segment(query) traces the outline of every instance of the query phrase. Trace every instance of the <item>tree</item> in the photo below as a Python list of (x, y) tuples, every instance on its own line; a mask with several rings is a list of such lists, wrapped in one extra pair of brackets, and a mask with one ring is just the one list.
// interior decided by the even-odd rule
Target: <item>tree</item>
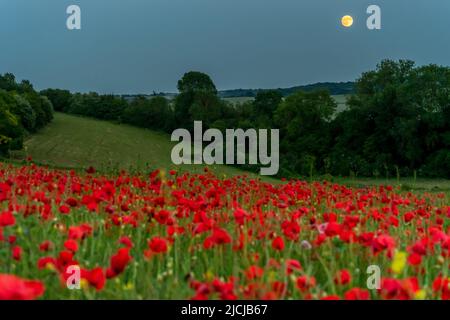
[(421, 170), (424, 175), (434, 174), (433, 170), (442, 174), (444, 166), (437, 167), (438, 159), (446, 159), (447, 154), (442, 152), (450, 147), (448, 115), (450, 103), (450, 69), (434, 65), (415, 67), (412, 61), (393, 61), (387, 60), (381, 62), (374, 71), (364, 73), (356, 83), (356, 93), (348, 100), (349, 110), (338, 115), (332, 125), (333, 149), (331, 156), (335, 173), (344, 174), (350, 170), (369, 177), (376, 172), (390, 174), (399, 169), (402, 175), (411, 175), (414, 170)]
[(142, 96), (139, 96), (130, 103), (129, 107), (127, 107), (123, 114), (123, 122), (140, 127), (169, 132), (175, 128), (174, 119), (174, 115), (167, 99), (163, 97), (155, 97), (148, 99)]
[(18, 85), (13, 74), (8, 73), (4, 75), (0, 75), (0, 155), (7, 155), (10, 150), (17, 150), (23, 148), (23, 138), (26, 133), (32, 133), (49, 123), (53, 118), (53, 108), (51, 102), (45, 97), (38, 94), (28, 80), (24, 80)]
[(0, 155), (4, 156), (7, 155), (10, 150), (17, 150), (22, 148), (23, 142), (23, 130), (17, 117), (17, 116), (12, 113), (10, 109), (11, 107), (10, 102), (14, 100), (11, 94), (4, 91), (0, 89)]
[(26, 131), (32, 133), (36, 131), (36, 113), (28, 101), (21, 95), (14, 93), (12, 96), (14, 100), (11, 104), (10, 108), (13, 114), (15, 114), (22, 125)]
[(323, 161), (329, 149), (329, 124), (337, 107), (336, 103), (332, 98), (327, 91), (304, 92), (300, 91), (288, 97), (279, 106), (275, 113), (275, 122), (280, 131), (280, 152), (285, 155), (284, 160), (284, 169), (290, 172), (295, 172), (304, 175), (310, 175), (311, 167), (322, 168), (324, 165)]
[(185, 73), (183, 77), (178, 82), (178, 89), (181, 94), (186, 93), (198, 93), (200, 92), (205, 93), (209, 93), (215, 95), (217, 94), (217, 90), (212, 80), (207, 74), (199, 72), (191, 71), (192, 72)]
[(10, 73), (5, 73), (4, 75), (0, 75), (0, 89), (7, 90), (5, 91), (10, 91), (17, 90), (18, 88), (18, 86), (15, 80), (15, 78), (14, 74)]
[(223, 106), (220, 100), (217, 96), (217, 90), (213, 82), (209, 76), (203, 73), (197, 72), (187, 72), (178, 82), (178, 89), (180, 93), (175, 100), (175, 116), (178, 126), (187, 129), (192, 129), (194, 120), (203, 120), (207, 126), (220, 119)]
[(41, 95), (47, 96), (47, 98), (51, 101), (55, 111), (63, 111), (67, 108), (69, 107), (72, 96), (72, 95), (69, 90), (51, 89), (47, 89), (40, 92)]
[(252, 105), (252, 119), (257, 127), (262, 128), (270, 128), (274, 126), (273, 120), (274, 114), (276, 110), (280, 104), (282, 102), (283, 98), (280, 92), (275, 90), (269, 90), (265, 91), (258, 92)]

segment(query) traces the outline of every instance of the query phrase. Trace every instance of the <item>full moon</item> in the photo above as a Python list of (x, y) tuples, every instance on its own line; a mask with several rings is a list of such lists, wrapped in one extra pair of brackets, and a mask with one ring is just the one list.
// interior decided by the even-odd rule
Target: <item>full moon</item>
[(343, 26), (348, 28), (352, 26), (353, 24), (353, 17), (348, 15), (347, 15), (343, 17), (342, 17), (341, 21)]

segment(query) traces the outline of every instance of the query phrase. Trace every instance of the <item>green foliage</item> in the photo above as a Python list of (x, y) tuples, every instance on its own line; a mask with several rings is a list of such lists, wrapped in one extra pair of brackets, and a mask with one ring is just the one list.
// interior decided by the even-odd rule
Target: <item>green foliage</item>
[(9, 111), (9, 106), (5, 104), (1, 99), (0, 101), (0, 155), (7, 155), (10, 150), (17, 150), (22, 148), (23, 140), (23, 131), (18, 120), (16, 116)]
[(16, 115), (26, 131), (31, 132), (36, 132), (36, 120), (37, 116), (35, 110), (31, 106), (30, 102), (23, 96), (15, 93), (12, 96), (14, 100), (10, 102), (10, 109), (12, 113)]
[(324, 166), (324, 160), (329, 149), (329, 143), (330, 139), (328, 133), (329, 122), (337, 107), (335, 102), (327, 91), (318, 91), (310, 93), (302, 92), (298, 92), (288, 97), (279, 106), (275, 113), (274, 119), (277, 126), (280, 130), (280, 147), (282, 166), (293, 172), (306, 176), (310, 175), (313, 168), (322, 169)]
[(433, 65), (415, 68), (412, 61), (395, 61), (386, 60), (379, 64), (375, 71), (364, 73), (356, 84), (356, 94), (348, 100), (349, 110), (343, 112), (336, 117), (332, 129), (333, 135), (332, 165), (334, 174), (345, 174), (349, 169), (369, 177), (375, 171), (396, 174), (397, 166), (400, 172), (406, 175), (412, 175), (414, 170), (421, 169), (422, 174), (449, 177), (450, 173), (437, 159), (444, 159), (440, 150), (449, 146), (445, 144), (450, 131), (450, 124), (447, 113), (450, 105), (450, 69)]
[(149, 99), (142, 97), (136, 97), (125, 110), (122, 117), (123, 122), (140, 127), (169, 132), (175, 128), (174, 117), (172, 110), (167, 99), (163, 97), (156, 97)]
[(54, 89), (47, 89), (40, 92), (41, 95), (45, 96), (51, 101), (55, 111), (64, 111), (66, 107), (67, 108), (69, 107), (72, 96), (70, 92), (71, 91), (66, 90)]
[(213, 82), (210, 77), (206, 74), (199, 72), (192, 71), (185, 74), (178, 82), (178, 89), (181, 94), (186, 93), (209, 93), (215, 95), (217, 94), (217, 90)]
[(29, 92), (24, 94), (24, 96), (29, 103), (31, 107), (34, 111), (36, 115), (35, 127), (33, 131), (38, 130), (42, 128), (50, 122), (53, 118), (53, 107), (51, 103), (48, 98), (44, 96), (40, 96), (37, 92)]
[(252, 113), (251, 117), (257, 128), (270, 128), (274, 127), (274, 114), (278, 107), (282, 101), (283, 97), (279, 91), (271, 90), (259, 92), (256, 96), (252, 104)]
[(208, 75), (198, 72), (187, 72), (178, 83), (178, 89), (181, 93), (175, 98), (174, 110), (177, 126), (182, 128), (193, 129), (193, 121), (203, 121), (204, 127), (209, 127), (218, 120), (223, 119), (230, 113), (229, 106), (220, 99), (217, 95), (217, 90), (212, 80)]
[(28, 133), (33, 133), (47, 124), (53, 119), (53, 108), (51, 102), (45, 97), (40, 95), (34, 90), (32, 85), (28, 80), (24, 80), (20, 83), (17, 83), (14, 74), (7, 73), (4, 75), (0, 75), (0, 155), (7, 156), (10, 150), (20, 150), (23, 145), (23, 138)]

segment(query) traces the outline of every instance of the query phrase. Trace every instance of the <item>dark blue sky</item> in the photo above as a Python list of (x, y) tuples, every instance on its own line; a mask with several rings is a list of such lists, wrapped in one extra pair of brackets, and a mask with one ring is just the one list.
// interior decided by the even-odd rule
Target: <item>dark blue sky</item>
[[(220, 89), (239, 88), (265, 88), (280, 87), (324, 81), (352, 81), (364, 71), (371, 69), (383, 58), (406, 58), (415, 60), (419, 64), (433, 63), (450, 65), (450, 1), (442, 0), (181, 0), (0, 0), (0, 73), (13, 72), (18, 78), (31, 80), (37, 88), (56, 87), (79, 91), (96, 91), (104, 93), (143, 93), (155, 91), (175, 91), (177, 81), (185, 71), (197, 70), (209, 73)], [(369, 4), (378, 4), (382, 10), (382, 31), (369, 31), (366, 27), (366, 10)], [(71, 4), (78, 4), (82, 10), (82, 30), (70, 31), (66, 29), (66, 7)], [(346, 14), (354, 15), (355, 23), (351, 30), (340, 27), (340, 18)]]

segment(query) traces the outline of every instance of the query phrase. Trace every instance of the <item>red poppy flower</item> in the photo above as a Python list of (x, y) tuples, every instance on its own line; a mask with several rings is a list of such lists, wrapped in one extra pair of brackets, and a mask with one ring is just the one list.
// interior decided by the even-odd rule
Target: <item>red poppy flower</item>
[(63, 205), (59, 207), (59, 212), (62, 214), (69, 214), (70, 212), (70, 207), (66, 206), (67, 205)]
[(341, 229), (341, 225), (335, 222), (330, 222), (326, 225), (325, 232), (324, 230), (325, 234), (329, 237), (332, 237), (337, 235), (340, 233)]
[(39, 250), (45, 252), (49, 251), (53, 246), (53, 243), (51, 241), (47, 240), (43, 242), (39, 245)]
[(158, 212), (154, 215), (155, 220), (159, 223), (163, 225), (167, 224), (168, 221), (170, 217), (170, 212), (167, 210), (162, 210)]
[(151, 251), (155, 253), (163, 253), (167, 252), (168, 246), (167, 248), (167, 243), (165, 239), (159, 237), (155, 237), (151, 239), (148, 244)]
[(71, 207), (76, 207), (78, 205), (78, 201), (74, 198), (69, 198), (66, 200), (66, 204), (70, 206)]
[(55, 258), (51, 257), (43, 257), (38, 260), (37, 266), (39, 270), (44, 269), (48, 267), (53, 267), (57, 266), (57, 261)]
[(305, 291), (310, 289), (316, 286), (316, 281), (315, 277), (311, 276), (311, 277), (304, 275), (306, 276), (300, 276), (298, 277), (296, 282), (297, 288), (301, 291)]
[(112, 256), (110, 262), (110, 266), (107, 270), (106, 274), (107, 278), (112, 278), (122, 273), (132, 258), (129, 253), (130, 249), (131, 248), (120, 248), (116, 254)]
[(15, 225), (15, 218), (11, 211), (5, 211), (1, 213), (0, 214), (0, 227), (12, 226)]
[(357, 288), (352, 288), (345, 293), (344, 296), (346, 300), (369, 300), (370, 298), (370, 294), (368, 290)]
[(346, 285), (350, 283), (351, 281), (351, 275), (349, 271), (345, 269), (341, 270), (340, 270), (335, 277), (334, 282), (337, 284), (342, 285)]
[(409, 255), (408, 259), (408, 263), (413, 266), (416, 266), (421, 264), (422, 260), (422, 256), (416, 253), (413, 253)]
[(286, 273), (289, 275), (293, 273), (294, 271), (298, 271), (302, 269), (302, 267), (299, 261), (294, 259), (288, 259), (286, 262)]
[(253, 279), (262, 277), (264, 273), (264, 271), (261, 267), (254, 265), (252, 266), (250, 266), (245, 272), (245, 274), (248, 280), (253, 280)]
[(82, 239), (92, 234), (92, 230), (93, 230), (91, 226), (87, 224), (83, 224), (79, 226), (73, 226), (69, 228), (68, 235), (69, 239), (77, 240)]
[(226, 230), (218, 228), (214, 228), (212, 235), (206, 238), (204, 242), (204, 247), (207, 249), (212, 247), (215, 245), (220, 245), (229, 243), (233, 240), (229, 234)]
[(238, 225), (243, 225), (247, 216), (248, 215), (246, 211), (240, 208), (237, 208), (234, 212), (234, 216), (235, 220)]
[(98, 267), (88, 271), (90, 270), (84, 270), (82, 273), (82, 277), (88, 281), (91, 286), (92, 286), (98, 291), (102, 290), (104, 288), (106, 281), (106, 277), (104, 272), (102, 268)]
[(7, 274), (0, 274), (0, 300), (33, 300), (40, 297), (44, 293), (45, 289), (44, 285), (40, 281), (35, 281), (22, 279), (16, 276)]
[(277, 251), (281, 251), (284, 250), (285, 245), (282, 237), (278, 236), (272, 242), (272, 248)]
[(12, 256), (14, 260), (19, 261), (21, 260), (23, 250), (22, 249), (20, 246), (16, 246), (12, 248)]
[(120, 243), (126, 246), (126, 247), (131, 248), (133, 247), (133, 243), (130, 238), (126, 236), (122, 236), (119, 240), (119, 244)]
[(75, 240), (71, 239), (68, 240), (64, 242), (64, 247), (68, 250), (74, 253), (78, 251), (78, 244)]
[(13, 244), (16, 242), (17, 238), (15, 235), (10, 235), (8, 238), (8, 243), (12, 245)]

